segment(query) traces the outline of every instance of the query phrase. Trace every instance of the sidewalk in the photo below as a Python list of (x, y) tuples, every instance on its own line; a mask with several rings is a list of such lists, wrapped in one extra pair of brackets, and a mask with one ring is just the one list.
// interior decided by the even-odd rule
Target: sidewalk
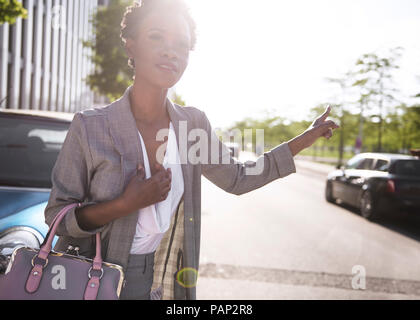
[(416, 295), (410, 295), (381, 292), (376, 292), (365, 290), (361, 290), (345, 289), (329, 287), (318, 287), (302, 285), (295, 285), (265, 282), (245, 280), (198, 277), (197, 300), (420, 300), (420, 296)]
[(197, 296), (201, 299), (250, 299), (255, 300), (264, 299), (268, 300), (279, 299), (360, 299), (366, 300), (377, 299), (420, 299), (420, 281), (415, 281), (399, 279), (393, 279), (370, 276), (365, 277), (363, 289), (353, 288), (353, 274), (341, 274), (325, 272), (303, 271), (283, 269), (208, 263), (203, 263), (200, 267)]

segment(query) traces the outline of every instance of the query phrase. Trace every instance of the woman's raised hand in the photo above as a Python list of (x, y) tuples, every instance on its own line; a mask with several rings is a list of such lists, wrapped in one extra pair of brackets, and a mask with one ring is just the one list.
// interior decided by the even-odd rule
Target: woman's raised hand
[(135, 174), (130, 180), (121, 196), (120, 196), (126, 212), (131, 212), (143, 208), (166, 199), (171, 187), (171, 168), (165, 169), (161, 164), (157, 163), (155, 165), (156, 172), (149, 178), (145, 180), (145, 172), (143, 167), (140, 164)]
[(331, 138), (333, 132), (332, 130), (340, 127), (335, 122), (331, 120), (326, 120), (331, 110), (331, 106), (328, 105), (324, 113), (316, 119), (315, 119), (311, 125), (304, 133), (306, 137), (306, 143), (305, 147), (311, 146), (318, 138), (323, 137), (327, 139)]

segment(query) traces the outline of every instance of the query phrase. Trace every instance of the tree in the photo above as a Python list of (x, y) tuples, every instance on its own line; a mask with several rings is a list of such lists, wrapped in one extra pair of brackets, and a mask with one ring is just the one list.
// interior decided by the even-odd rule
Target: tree
[(404, 108), (404, 113), (402, 117), (402, 121), (401, 122), (404, 129), (405, 139), (405, 149), (416, 148), (420, 148), (420, 105), (412, 105), (414, 106)]
[(111, 0), (108, 6), (99, 7), (91, 19), (93, 30), (93, 39), (89, 41), (84, 42), (84, 45), (92, 49), (92, 60), (95, 66), (95, 71), (88, 76), (86, 80), (91, 89), (99, 94), (105, 96), (112, 101), (120, 97), (131, 83), (134, 72), (128, 65), (128, 59), (120, 37), (120, 24), (126, 7), (132, 3), (128, 0)]
[(27, 18), (27, 10), (23, 7), (21, 2), (14, 0), (0, 0), (0, 25), (4, 23), (14, 24), (15, 23), (17, 18), (21, 17), (22, 18)]
[(361, 122), (363, 118), (362, 113), (365, 106), (376, 107), (377, 114), (372, 115), (372, 119), (377, 120), (378, 126), (378, 139), (376, 151), (381, 152), (382, 148), (382, 138), (384, 115), (383, 111), (385, 103), (388, 107), (393, 103), (398, 102), (394, 95), (397, 91), (392, 84), (392, 72), (400, 67), (396, 64), (396, 60), (401, 56), (402, 47), (397, 47), (389, 50), (385, 57), (381, 57), (374, 53), (364, 54), (356, 61), (356, 70), (351, 73), (356, 76), (360, 76), (353, 84), (361, 89), (359, 101), (361, 108)]
[[(264, 148), (267, 149), (271, 148), (279, 144), (279, 142), (289, 140), (304, 131), (309, 126), (311, 122), (291, 122), (282, 117), (276, 116), (268, 113), (261, 120), (249, 117), (247, 117), (240, 121), (236, 121), (233, 125), (228, 127), (225, 131), (230, 132), (237, 129), (243, 134), (245, 133), (244, 129), (252, 129), (252, 141), (256, 142), (256, 129), (260, 129), (264, 130)], [(254, 150), (256, 146), (253, 142), (252, 147), (253, 145)], [(257, 152), (257, 150), (252, 151)]]
[(343, 162), (344, 144), (345, 137), (345, 133), (347, 130), (347, 123), (346, 119), (349, 114), (344, 106), (350, 102), (346, 100), (346, 93), (350, 87), (349, 79), (348, 75), (343, 76), (345, 77), (339, 78), (327, 78), (326, 80), (331, 83), (339, 85), (341, 91), (339, 96), (335, 98), (337, 99), (333, 109), (335, 114), (338, 118), (340, 127), (339, 134), (339, 156), (338, 163), (340, 166)]
[(415, 105), (409, 106), (402, 104), (396, 108), (395, 112), (389, 114), (387, 121), (387, 129), (384, 133), (384, 137), (387, 144), (387, 149), (395, 150), (399, 152), (408, 153), (410, 148), (420, 148), (420, 105)]

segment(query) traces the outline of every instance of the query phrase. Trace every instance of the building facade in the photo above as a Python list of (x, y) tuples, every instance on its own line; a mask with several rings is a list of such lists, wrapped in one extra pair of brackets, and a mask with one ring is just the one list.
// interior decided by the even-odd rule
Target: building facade
[(106, 4), (105, 0), (22, 0), (23, 5), (28, 12), (27, 19), (18, 18), (13, 26), (6, 23), (0, 26), (0, 96), (1, 108), (20, 109), (46, 110), (68, 112), (74, 112), (92, 107), (95, 97), (84, 79), (93, 71), (94, 66), (90, 59), (91, 50), (83, 46), (82, 42), (88, 40), (92, 37), (92, 26), (89, 21), (98, 6)]

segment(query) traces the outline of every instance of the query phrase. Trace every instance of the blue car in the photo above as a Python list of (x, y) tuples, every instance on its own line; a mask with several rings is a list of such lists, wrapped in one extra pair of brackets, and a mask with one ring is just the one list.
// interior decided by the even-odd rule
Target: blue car
[(4, 272), (11, 254), (16, 246), (26, 246), (38, 249), (48, 231), (48, 227), (45, 222), (44, 211), (49, 198), (51, 187), (51, 173), (64, 141), (74, 114), (45, 111), (0, 109), (0, 273)]

